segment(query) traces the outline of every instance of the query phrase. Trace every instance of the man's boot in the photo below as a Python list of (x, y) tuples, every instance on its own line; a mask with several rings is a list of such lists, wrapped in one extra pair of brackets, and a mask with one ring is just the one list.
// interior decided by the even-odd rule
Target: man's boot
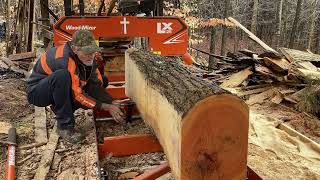
[(84, 135), (83, 135), (79, 132), (78, 132), (73, 129), (57, 129), (57, 132), (60, 137), (66, 141), (72, 144), (77, 144), (81, 143), (84, 139)]

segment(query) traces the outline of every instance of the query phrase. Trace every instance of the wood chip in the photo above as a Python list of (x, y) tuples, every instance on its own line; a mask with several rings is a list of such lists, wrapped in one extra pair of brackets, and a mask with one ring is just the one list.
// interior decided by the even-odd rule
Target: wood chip
[(266, 100), (270, 98), (274, 97), (275, 94), (277, 90), (276, 88), (271, 88), (273, 89), (270, 89), (266, 91), (256, 95), (252, 95), (246, 102), (248, 105), (261, 104)]

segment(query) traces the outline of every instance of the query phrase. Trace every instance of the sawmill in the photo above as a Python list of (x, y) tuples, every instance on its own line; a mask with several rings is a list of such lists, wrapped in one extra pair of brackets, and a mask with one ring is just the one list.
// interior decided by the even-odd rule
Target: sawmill
[[(55, 103), (39, 106), (31, 102), (27, 83), (27, 97), (20, 100), (27, 103), (21, 109), (32, 109), (30, 114), (23, 116), (19, 122), (32, 121), (31, 125), (19, 125), (31, 129), (33, 136), (24, 136), (25, 130), (21, 130), (18, 123), (0, 122), (0, 136), (0, 143), (5, 145), (3, 149), (3, 171), (7, 180), (20, 179), (90, 179), (113, 180), (119, 179), (148, 180), (237, 180), (290, 179), (295, 176), (299, 179), (320, 179), (320, 147), (317, 140), (305, 136), (287, 125), (283, 113), (287, 112), (281, 102), (298, 103), (297, 91), (302, 96), (301, 89), (308, 85), (301, 85), (304, 78), (317, 75), (309, 69), (318, 70), (317, 65), (294, 59), (301, 57), (312, 59), (318, 58), (317, 54), (284, 48), (280, 48), (280, 53), (267, 45), (232, 17), (223, 20), (217, 19), (205, 22), (211, 26), (217, 25), (240, 28), (265, 50), (261, 55), (247, 49), (225, 55), (217, 55), (191, 46), (190, 28), (185, 18), (175, 16), (165, 16), (163, 12), (167, 4), (160, 0), (113, 0), (106, 6), (104, 0), (97, 13), (86, 11), (88, 3), (82, 0), (75, 7), (73, 0), (63, 0), (63, 16), (59, 16), (44, 1), (39, 3), (49, 16), (43, 16), (36, 22), (32, 21), (33, 27), (44, 30), (34, 33), (43, 37), (43, 42), (26, 41), (26, 47), (34, 47), (30, 52), (12, 54), (0, 59), (0, 78), (16, 87), (9, 78), (23, 78), (28, 84), (38, 67), (48, 78), (55, 73), (54, 67), (65, 57), (69, 42), (71, 51), (75, 52), (75, 57), (81, 57), (74, 48), (74, 40), (78, 32), (91, 32), (98, 50), (94, 51), (94, 63), (97, 67), (97, 71), (93, 70), (94, 65), (90, 66), (88, 82), (94, 72), (103, 85), (103, 91), (112, 97), (112, 102), (121, 112), (124, 121), (120, 122), (111, 109), (97, 108), (98, 100), (95, 95), (88, 94), (94, 101), (90, 100), (86, 103), (93, 107), (74, 110), (75, 129), (85, 135), (81, 143), (75, 144), (66, 142), (60, 131), (61, 127)], [(85, 89), (87, 83), (82, 80), (78, 71), (70, 69), (70, 55), (66, 68), (70, 74), (71, 94), (77, 103), (85, 101), (76, 92), (88, 95)], [(219, 59), (216, 67), (212, 72), (195, 60), (194, 51)], [(264, 115), (278, 113), (276, 106), (273, 110), (263, 112), (263, 107), (254, 106), (269, 101), (280, 106), (283, 111), (280, 120), (274, 120)], [(4, 37), (8, 30), (4, 21), (0, 27), (0, 38)], [(301, 63), (299, 67), (293, 66), (300, 74), (294, 74), (289, 72), (295, 62)], [(301, 173), (280, 176), (287, 166), (287, 172)], [(56, 55), (52, 65), (49, 57), (50, 53)], [(80, 84), (81, 90), (75, 89), (74, 84)], [(65, 105), (69, 98), (62, 97)], [(312, 117), (308, 113), (300, 116)], [(75, 72), (77, 79), (70, 72)], [(49, 98), (56, 98), (54, 94)], [(294, 159), (290, 165), (290, 158)]]

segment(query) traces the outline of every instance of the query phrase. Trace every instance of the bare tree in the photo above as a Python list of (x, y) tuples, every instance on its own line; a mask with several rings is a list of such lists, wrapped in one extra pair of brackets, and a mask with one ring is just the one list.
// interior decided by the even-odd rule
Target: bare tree
[(296, 13), (295, 11), (295, 16), (291, 32), (289, 47), (289, 48), (293, 48), (294, 47), (294, 43), (295, 41), (297, 28), (301, 12), (301, 8), (303, 0), (298, 0), (297, 2)]
[(312, 46), (312, 44), (315, 32), (315, 26), (317, 18), (317, 12), (318, 0), (314, 0), (313, 6), (314, 4), (314, 6), (312, 14), (310, 26), (310, 30), (308, 42), (308, 49), (311, 50)]
[(280, 45), (281, 34), (282, 24), (282, 14), (283, 4), (283, 0), (281, 0), (279, 1), (278, 10), (278, 22), (276, 36), (276, 47), (277, 49)]
[(6, 50), (7, 54), (6, 54), (8, 57), (9, 53), (7, 53), (11, 51), (10, 48), (10, 27), (9, 29), (10, 25), (10, 8), (11, 0), (6, 0), (6, 43), (7, 41), (6, 46)]
[[(210, 28), (211, 33), (210, 34), (210, 53), (214, 54), (215, 53), (215, 49), (216, 35), (216, 27), (212, 26)], [(215, 58), (212, 56), (210, 56), (209, 59), (209, 68), (215, 68), (217, 63), (216, 62)]]
[[(223, 26), (222, 38), (221, 43), (221, 55), (224, 56), (225, 54), (226, 45), (227, 33), (227, 27), (225, 26)], [(224, 18), (227, 18), (228, 17), (228, 13), (230, 4), (230, 0), (224, 0), (225, 9), (224, 10)]]

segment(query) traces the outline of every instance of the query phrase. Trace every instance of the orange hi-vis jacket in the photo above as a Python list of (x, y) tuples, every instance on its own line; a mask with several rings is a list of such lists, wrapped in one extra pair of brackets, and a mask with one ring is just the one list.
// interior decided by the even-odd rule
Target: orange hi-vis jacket
[[(76, 102), (87, 108), (94, 109), (101, 109), (101, 102), (91, 97), (82, 90), (82, 89), (86, 84), (89, 77), (86, 77), (85, 73), (81, 73), (80, 68), (80, 61), (77, 57), (73, 52), (68, 42), (66, 44), (56, 47), (51, 48), (39, 58), (34, 67), (32, 73), (27, 82), (28, 88), (27, 86), (27, 91), (30, 92), (37, 85), (39, 81), (45, 78), (51, 74), (55, 71), (61, 69), (67, 69), (70, 74), (72, 82), (72, 93), (74, 98)], [(92, 67), (90, 78), (96, 80), (98, 88), (100, 88), (103, 86), (103, 82), (102, 77), (97, 67), (97, 62), (94, 60)]]

